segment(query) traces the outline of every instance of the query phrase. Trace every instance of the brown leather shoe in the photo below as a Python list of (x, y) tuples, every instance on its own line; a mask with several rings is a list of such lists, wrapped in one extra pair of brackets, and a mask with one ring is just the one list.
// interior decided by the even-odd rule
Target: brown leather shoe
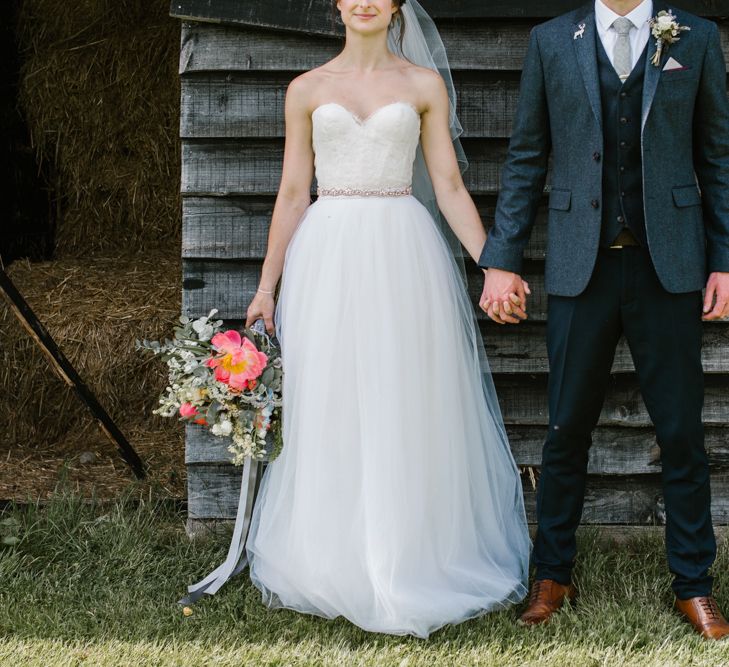
[(553, 613), (560, 609), (567, 598), (572, 603), (578, 594), (576, 588), (571, 584), (565, 586), (553, 580), (546, 579), (535, 581), (531, 590), (528, 607), (519, 620), (522, 625), (535, 625), (547, 622), (551, 617)]
[(687, 600), (676, 599), (674, 606), (694, 628), (701, 635), (705, 638), (718, 640), (729, 636), (729, 624), (723, 616), (714, 597), (695, 597)]

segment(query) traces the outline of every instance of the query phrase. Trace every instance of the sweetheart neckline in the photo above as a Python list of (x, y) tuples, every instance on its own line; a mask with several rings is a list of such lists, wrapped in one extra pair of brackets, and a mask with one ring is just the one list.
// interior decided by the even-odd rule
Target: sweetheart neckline
[(311, 115), (313, 117), (315, 113), (324, 107), (329, 106), (335, 106), (340, 108), (352, 117), (351, 118), (359, 125), (363, 126), (375, 116), (383, 110), (393, 106), (403, 105), (410, 109), (420, 118), (420, 113), (414, 105), (409, 102), (403, 101), (396, 101), (380, 106), (364, 118), (361, 117), (345, 106), (337, 102), (327, 102), (319, 105), (313, 110)]

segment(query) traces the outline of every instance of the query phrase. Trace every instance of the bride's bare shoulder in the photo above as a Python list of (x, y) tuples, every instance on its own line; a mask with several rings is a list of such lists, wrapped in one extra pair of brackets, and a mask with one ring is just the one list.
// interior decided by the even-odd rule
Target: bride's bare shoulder
[(300, 75), (293, 79), (287, 87), (286, 100), (287, 107), (304, 111), (310, 110), (313, 101), (316, 97), (317, 90), (321, 87), (323, 80), (321, 73), (315, 70), (311, 70)]
[(310, 107), (321, 90), (328, 84), (331, 74), (327, 69), (327, 64), (323, 66), (313, 69), (302, 74), (293, 79), (290, 83), (287, 90), (287, 103), (289, 103), (306, 108)]
[(439, 73), (429, 68), (417, 65), (411, 63), (407, 63), (402, 72), (411, 79), (415, 85), (429, 89), (436, 89), (443, 85), (442, 78)]

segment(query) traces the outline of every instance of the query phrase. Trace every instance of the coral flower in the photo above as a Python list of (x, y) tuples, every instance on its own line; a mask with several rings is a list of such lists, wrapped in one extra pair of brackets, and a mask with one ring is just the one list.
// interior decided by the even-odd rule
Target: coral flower
[(180, 414), (183, 418), (190, 418), (194, 417), (198, 415), (198, 411), (196, 407), (190, 403), (186, 402), (181, 405), (179, 410)]
[(186, 402), (180, 405), (179, 412), (182, 418), (193, 420), (194, 423), (205, 426), (207, 423), (205, 416), (201, 414), (193, 404), (189, 402)]
[(262, 374), (268, 361), (267, 355), (257, 350), (254, 344), (247, 338), (242, 338), (238, 331), (230, 330), (224, 333), (216, 334), (211, 341), (218, 354), (210, 359), (206, 363), (209, 367), (215, 369), (215, 379), (239, 391), (245, 389), (248, 382), (257, 378)]

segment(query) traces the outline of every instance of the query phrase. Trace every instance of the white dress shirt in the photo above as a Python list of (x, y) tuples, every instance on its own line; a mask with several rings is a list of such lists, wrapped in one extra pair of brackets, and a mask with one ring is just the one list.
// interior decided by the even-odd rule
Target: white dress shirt
[[(625, 16), (634, 24), (635, 28), (631, 29), (629, 37), (631, 45), (632, 67), (634, 68), (650, 38), (651, 31), (648, 22), (652, 17), (653, 11), (653, 0), (644, 0), (635, 9)], [(609, 8), (600, 0), (595, 0), (596, 28), (610, 61), (614, 66), (614, 51), (617, 40), (618, 34), (612, 25), (620, 16)]]

